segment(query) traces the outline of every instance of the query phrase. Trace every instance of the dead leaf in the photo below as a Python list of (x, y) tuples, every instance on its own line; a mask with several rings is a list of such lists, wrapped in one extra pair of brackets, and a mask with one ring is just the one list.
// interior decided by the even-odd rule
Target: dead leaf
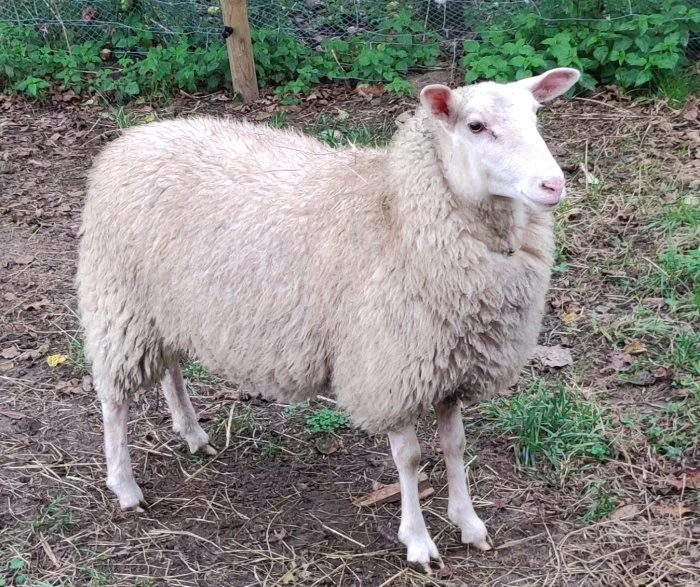
[(25, 254), (23, 255), (19, 255), (13, 259), (13, 262), (18, 265), (25, 265), (29, 264), (33, 261), (35, 260), (35, 256), (32, 254)]
[(328, 455), (335, 453), (342, 447), (342, 440), (340, 437), (330, 434), (325, 434), (316, 439), (315, 445), (318, 451), (323, 454)]
[(549, 346), (537, 345), (533, 354), (533, 358), (545, 367), (562, 367), (572, 365), (573, 361), (570, 350), (561, 346), (562, 345)]
[(651, 511), (657, 516), (662, 517), (670, 517), (679, 518), (688, 513), (693, 513), (694, 510), (679, 503), (675, 505), (670, 505), (654, 504), (650, 506)]
[(68, 355), (60, 354), (56, 354), (54, 355), (50, 355), (47, 359), (47, 364), (51, 367), (55, 367), (64, 363), (69, 359)]
[(572, 297), (565, 295), (559, 296), (561, 297), (553, 298), (550, 302), (551, 306), (558, 309), (562, 307), (566, 304), (572, 301)]
[(700, 468), (693, 468), (689, 467), (677, 474), (668, 475), (667, 481), (671, 486), (680, 490), (687, 489), (695, 489), (700, 488)]
[(610, 520), (617, 520), (633, 518), (641, 512), (640, 506), (633, 504), (629, 504), (620, 507), (615, 510), (609, 514), (606, 518)]
[(12, 361), (0, 365), (0, 371), (5, 372), (12, 370), (15, 366), (14, 362), (10, 362)]
[(655, 384), (657, 379), (654, 374), (646, 370), (642, 370), (637, 372), (628, 379), (626, 379), (626, 382), (636, 386), (646, 387)]
[(632, 341), (624, 347), (624, 352), (631, 354), (631, 355), (644, 353), (647, 352), (647, 348), (642, 342), (638, 341)]
[(369, 101), (375, 98), (383, 95), (386, 91), (386, 86), (379, 84), (381, 85), (359, 84), (356, 89), (357, 93), (362, 96)]
[(579, 312), (570, 312), (563, 315), (562, 319), (565, 324), (570, 324), (574, 322), (579, 316)]
[(611, 353), (609, 365), (602, 371), (613, 372), (625, 371), (634, 361), (634, 359), (630, 354), (616, 350)]
[(16, 346), (12, 346), (4, 349), (0, 352), (0, 356), (5, 359), (12, 359), (18, 356), (19, 356), (20, 353)]
[(82, 386), (80, 385), (80, 381), (76, 379), (72, 379), (70, 380), (61, 381), (55, 386), (56, 391), (68, 394), (78, 394), (83, 392)]

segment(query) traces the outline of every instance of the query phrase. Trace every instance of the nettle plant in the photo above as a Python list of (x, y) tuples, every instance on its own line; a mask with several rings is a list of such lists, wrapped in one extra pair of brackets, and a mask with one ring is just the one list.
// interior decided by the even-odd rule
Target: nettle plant
[[(464, 43), (465, 54), (461, 62), (468, 73), (465, 79), (469, 82), (482, 78), (500, 81), (525, 78), (543, 69), (559, 66), (574, 67), (584, 72), (580, 84), (589, 89), (594, 90), (596, 83), (616, 83), (628, 89), (647, 85), (659, 73), (675, 71), (689, 62), (685, 54), (690, 35), (700, 34), (700, 8), (690, 7), (678, 0), (665, 0), (656, 14), (638, 14), (627, 17), (600, 18), (600, 12), (593, 20), (589, 14), (575, 18), (573, 8), (563, 15), (564, 20), (545, 20), (533, 13), (520, 13), (481, 31), (481, 41), (469, 40)], [(574, 4), (564, 2), (565, 8)], [(580, 2), (584, 5), (593, 3)]]

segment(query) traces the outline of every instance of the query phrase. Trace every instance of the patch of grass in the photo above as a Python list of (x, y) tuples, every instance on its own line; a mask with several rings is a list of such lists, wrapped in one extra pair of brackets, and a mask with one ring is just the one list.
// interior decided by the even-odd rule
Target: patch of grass
[(81, 373), (87, 373), (89, 370), (89, 365), (85, 355), (85, 341), (81, 338), (70, 338), (68, 354), (70, 363), (73, 369)]
[(281, 445), (276, 442), (272, 441), (266, 441), (263, 446), (261, 454), (264, 458), (273, 459), (280, 453), (282, 449)]
[(691, 70), (669, 72), (659, 70), (656, 75), (655, 80), (659, 94), (667, 100), (672, 107), (678, 108), (684, 106), (691, 97), (700, 93), (700, 74)]
[(587, 484), (586, 491), (586, 498), (591, 501), (586, 512), (579, 520), (584, 525), (589, 525), (599, 521), (615, 510), (620, 500), (607, 489), (601, 480), (595, 480)]
[(332, 409), (324, 408), (317, 412), (306, 421), (307, 426), (306, 431), (312, 434), (332, 433), (336, 433), (341, 430), (348, 428), (350, 421), (348, 416), (341, 412)]
[(586, 460), (603, 460), (613, 452), (605, 431), (606, 420), (598, 405), (574, 391), (568, 391), (562, 382), (558, 382), (556, 389), (550, 389), (542, 378), (535, 378), (527, 392), (508, 397), (502, 397), (483, 404), (483, 411), (492, 428), (515, 439), (515, 458), (520, 467), (537, 467), (556, 471), (563, 480), (574, 466)]
[(652, 413), (645, 413), (622, 421), (625, 426), (640, 430), (646, 438), (654, 454), (660, 455), (674, 461), (680, 460), (688, 450), (692, 450), (695, 446), (700, 435), (700, 409), (694, 397), (684, 401), (670, 401), (659, 411)]
[(213, 378), (208, 370), (208, 369), (196, 361), (189, 358), (185, 364), (185, 377), (190, 381), (196, 382), (209, 381)]
[(32, 533), (36, 533), (40, 530), (46, 530), (60, 534), (65, 535), (76, 526), (73, 515), (73, 510), (63, 505), (70, 497), (66, 494), (60, 494), (57, 498), (44, 508), (39, 518), (33, 522), (30, 527)]
[(287, 124), (287, 113), (282, 110), (275, 110), (272, 117), (269, 122), (269, 125), (274, 128), (279, 129), (284, 128)]
[(309, 408), (309, 401), (303, 401), (305, 402), (293, 403), (285, 406), (283, 412), (285, 420), (293, 418)]
[(396, 129), (390, 120), (379, 126), (352, 122), (348, 113), (334, 117), (321, 116), (310, 126), (305, 131), (334, 148), (350, 146), (365, 147), (380, 147), (389, 143)]

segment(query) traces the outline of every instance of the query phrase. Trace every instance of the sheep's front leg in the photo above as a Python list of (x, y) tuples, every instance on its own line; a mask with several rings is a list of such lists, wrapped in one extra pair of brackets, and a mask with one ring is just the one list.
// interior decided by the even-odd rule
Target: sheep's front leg
[(464, 429), (461, 413), (461, 403), (457, 400), (440, 402), (435, 405), (437, 416), (439, 434), (447, 471), (448, 483), (448, 516), (451, 521), (460, 528), (462, 543), (471, 545), (481, 550), (487, 550), (491, 548), (487, 540), (487, 530), (485, 525), (477, 515), (472, 505), (467, 485), (463, 457), (466, 447)]
[(429, 534), (423, 517), (419, 500), (418, 477), (421, 453), (414, 426), (410, 425), (400, 430), (389, 433), (392, 455), (398, 470), (401, 494), (401, 520), (398, 535), (399, 539), (407, 548), (407, 561), (421, 564), (428, 574), (433, 574), (430, 565), (431, 560), (436, 560), (440, 568), (444, 566), (437, 549)]
[(180, 434), (188, 444), (191, 454), (200, 453), (214, 456), (218, 452), (210, 443), (208, 434), (201, 427), (186, 390), (180, 367), (177, 363), (171, 363), (168, 368), (162, 380), (161, 385), (173, 422), (173, 431)]
[(141, 512), (146, 505), (142, 492), (135, 480), (133, 475), (128, 446), (128, 398), (121, 401), (102, 400), (102, 405), (107, 471), (107, 486), (115, 493), (123, 510), (134, 509)]

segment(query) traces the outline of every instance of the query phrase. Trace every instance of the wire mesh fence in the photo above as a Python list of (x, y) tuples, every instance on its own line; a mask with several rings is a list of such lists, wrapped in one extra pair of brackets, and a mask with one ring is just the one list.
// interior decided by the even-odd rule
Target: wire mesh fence
[[(456, 59), (465, 40), (479, 38), (480, 31), (489, 26), (492, 33), (501, 24), (506, 31), (509, 25), (508, 17), (520, 13), (528, 13), (545, 23), (564, 26), (573, 22), (631, 19), (640, 14), (653, 14), (662, 12), (667, 4), (664, 0), (586, 0), (579, 2), (568, 0), (326, 0), (249, 0), (249, 22), (254, 31), (267, 30), (293, 35), (306, 45), (319, 49), (323, 40), (356, 38), (360, 36), (369, 43), (396, 42), (396, 30), (388, 30), (385, 23), (405, 17), (406, 24), (399, 34), (412, 36), (414, 43), (420, 43), (429, 35), (438, 42), (446, 59)], [(34, 27), (46, 36), (60, 42), (69, 43), (100, 39), (116, 30), (138, 34), (148, 32), (158, 40), (187, 35), (195, 45), (204, 46), (221, 42), (223, 28), (219, 0), (1, 0), (0, 5), (0, 22)], [(691, 37), (686, 54), (694, 61), (700, 56), (700, 37)], [(688, 6), (700, 6), (700, 0), (685, 0)]]

